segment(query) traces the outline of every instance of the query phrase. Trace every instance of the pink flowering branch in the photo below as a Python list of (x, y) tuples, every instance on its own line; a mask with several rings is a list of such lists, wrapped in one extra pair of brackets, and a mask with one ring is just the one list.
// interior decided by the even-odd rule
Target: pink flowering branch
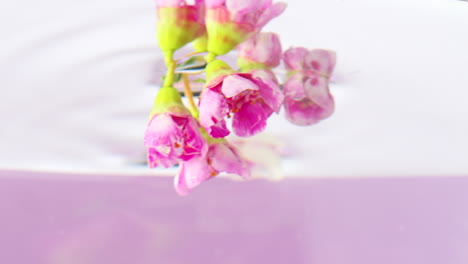
[[(270, 0), (198, 0), (193, 4), (189, 4), (184, 0), (157, 0), (157, 36), (159, 45), (164, 55), (167, 71), (164, 81), (156, 96), (144, 140), (148, 153), (148, 164), (150, 168), (180, 166), (180, 169), (173, 182), (178, 195), (186, 195), (203, 182), (223, 173), (236, 174), (245, 179), (251, 176), (250, 170), (255, 164), (239, 152), (235, 144), (229, 142), (226, 137), (232, 133), (241, 137), (250, 137), (265, 130), (270, 117), (284, 107), (286, 119), (297, 125), (311, 125), (329, 117), (334, 112), (334, 100), (329, 89), (329, 79), (334, 69), (336, 58), (334, 51), (320, 49), (290, 48), (283, 53), (279, 35), (271, 32), (261, 32), (262, 27), (285, 10), (286, 4), (281, 2), (275, 3)], [(189, 43), (193, 44), (195, 50), (182, 60), (174, 60), (174, 52)], [(236, 49), (238, 70), (217, 57), (229, 53)], [(282, 60), (287, 72), (286, 81), (281, 85), (273, 70), (280, 65)], [(203, 83), (203, 88), (197, 104), (190, 84)], [(185, 104), (175, 86), (181, 82), (186, 100)]]

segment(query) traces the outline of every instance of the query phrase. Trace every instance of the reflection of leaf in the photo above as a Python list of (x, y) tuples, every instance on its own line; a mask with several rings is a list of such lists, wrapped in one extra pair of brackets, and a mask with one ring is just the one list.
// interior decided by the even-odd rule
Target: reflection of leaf
[(176, 73), (174, 77), (174, 82), (179, 82), (182, 78), (182, 74), (180, 74)]
[(198, 83), (205, 83), (206, 80), (201, 78), (199, 78), (194, 80), (191, 82)]
[(191, 74), (199, 73), (203, 72), (207, 64), (205, 58), (201, 56), (193, 56), (188, 59), (180, 64), (177, 65), (175, 72), (178, 73), (193, 73)]
[(205, 59), (201, 56), (193, 56), (191, 57), (179, 65), (184, 66), (195, 64), (197, 64), (199, 62), (205, 62)]

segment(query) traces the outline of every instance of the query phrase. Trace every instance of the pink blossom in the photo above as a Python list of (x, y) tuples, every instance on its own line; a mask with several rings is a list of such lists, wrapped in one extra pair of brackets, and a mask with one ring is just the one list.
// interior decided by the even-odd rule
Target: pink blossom
[(250, 175), (249, 164), (239, 155), (237, 150), (230, 144), (226, 141), (222, 141), (209, 144), (209, 148), (206, 154), (181, 163), (181, 168), (174, 180), (174, 185), (178, 194), (183, 195), (187, 195), (190, 191), (201, 183), (217, 175), (221, 172), (225, 172), (239, 175), (244, 178), (248, 178)]
[(328, 85), (330, 76), (332, 74), (336, 61), (336, 56), (333, 51), (323, 50), (313, 50), (309, 51), (303, 48), (293, 48), (288, 50), (284, 54), (284, 60), (286, 68), (290, 71), (290, 75), (284, 86), (284, 105), (287, 119), (291, 122), (298, 125), (310, 125), (318, 122), (330, 116), (334, 111), (334, 98), (330, 93)]
[(148, 150), (148, 162), (150, 169), (158, 166), (169, 167), (176, 165), (180, 161), (186, 161), (202, 155), (206, 152), (207, 144), (200, 131), (200, 126), (195, 118), (191, 116), (187, 109), (183, 109), (186, 111), (178, 111), (155, 114), (150, 121), (145, 134), (144, 143)]
[(280, 63), (282, 52), (281, 44), (278, 35), (274, 33), (268, 32), (261, 32), (251, 37), (242, 43), (238, 47), (238, 63), (241, 68), (249, 66), (250, 63), (254, 65), (259, 64), (264, 67), (273, 68), (279, 65)]
[[(236, 135), (243, 137), (251, 136), (264, 130), (267, 119), (272, 113), (278, 111), (281, 105), (282, 97), (278, 87), (274, 84), (274, 80), (264, 77), (268, 75), (263, 72), (256, 72), (254, 73), (235, 73), (217, 76), (208, 83), (207, 87), (203, 90), (199, 104), (200, 108), (200, 121), (202, 125), (212, 137), (218, 138), (227, 136), (230, 132), (227, 128), (225, 118), (233, 115), (232, 127)], [(262, 80), (262, 75), (265, 80)]]
[[(307, 76), (298, 73), (290, 76), (284, 86), (284, 106), (286, 114), (286, 118), (292, 123), (299, 125), (310, 125), (318, 122), (330, 116), (334, 110), (334, 100), (328, 89), (328, 80), (318, 75), (312, 76)], [(311, 91), (310, 95), (308, 95), (308, 91)]]
[(205, 3), (208, 8), (212, 9), (219, 8), (225, 8), (228, 12), (230, 16), (230, 21), (237, 23), (244, 23), (248, 24), (257, 30), (259, 30), (273, 18), (279, 15), (283, 12), (286, 7), (286, 3), (280, 2), (273, 4), (271, 0), (206, 0)]
[(206, 20), (208, 39), (208, 51), (220, 55), (225, 54), (252, 35), (259, 32), (271, 19), (280, 15), (286, 9), (286, 4), (281, 2), (276, 3), (272, 3), (272, 0), (206, 0), (205, 3), (207, 8), (206, 15)]

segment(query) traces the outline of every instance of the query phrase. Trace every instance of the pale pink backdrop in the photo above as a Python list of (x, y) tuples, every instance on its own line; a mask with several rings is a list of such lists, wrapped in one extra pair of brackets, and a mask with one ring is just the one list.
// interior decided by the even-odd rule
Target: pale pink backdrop
[(322, 179), (293, 179), (277, 182), (258, 180), (244, 183), (221, 179), (208, 182), (187, 197), (181, 198), (172, 191), (172, 180), (167, 177), (114, 177), (106, 175), (67, 180), (56, 179), (66, 175), (51, 174), (55, 179), (37, 179), (39, 173), (17, 172), (1, 172), (0, 177), (0, 208), (2, 215), (0, 222), (0, 263), (31, 264), (120, 264), (249, 263), (391, 264), (468, 264), (468, 178), (452, 177), (436, 178)]

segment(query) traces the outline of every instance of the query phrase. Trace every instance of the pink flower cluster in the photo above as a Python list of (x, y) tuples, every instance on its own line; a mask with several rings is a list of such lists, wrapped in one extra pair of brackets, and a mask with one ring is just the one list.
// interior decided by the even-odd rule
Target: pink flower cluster
[(219, 76), (210, 81), (205, 88), (202, 93), (200, 101), (200, 122), (212, 137), (216, 138), (225, 137), (231, 133), (226, 126), (226, 117), (232, 116), (232, 126), (236, 135), (243, 137), (252, 136), (264, 130), (266, 126), (266, 122), (273, 112), (278, 112), (282, 102), (283, 98), (281, 91), (274, 75), (264, 70), (257, 70), (250, 73), (235, 73)]
[[(336, 57), (333, 51), (319, 49), (291, 48), (283, 52), (278, 34), (260, 32), (261, 28), (271, 19), (282, 13), (286, 6), (283, 2), (273, 4), (271, 0), (206, 0), (196, 2), (195, 7), (205, 11), (206, 44), (203, 51), (207, 51), (206, 82), (195, 110), (188, 110), (180, 99), (175, 89), (166, 85), (158, 94), (145, 137), (145, 145), (148, 150), (148, 163), (151, 168), (160, 166), (169, 167), (179, 164), (180, 170), (174, 181), (177, 192), (184, 196), (201, 183), (223, 172), (237, 174), (244, 178), (249, 178), (251, 163), (242, 157), (236, 147), (225, 138), (232, 133), (241, 137), (250, 137), (263, 131), (267, 126), (268, 118), (283, 107), (287, 120), (296, 125), (312, 125), (330, 116), (334, 110), (334, 100), (329, 90), (329, 80), (336, 62)], [(237, 46), (238, 71), (215, 57), (230, 51)], [(184, 0), (157, 0), (158, 7), (182, 8), (188, 6)], [(280, 65), (282, 60), (287, 74), (286, 80), (282, 85), (276, 77), (275, 68)], [(182, 36), (176, 35), (176, 41)], [(201, 18), (197, 17), (192, 22)]]

